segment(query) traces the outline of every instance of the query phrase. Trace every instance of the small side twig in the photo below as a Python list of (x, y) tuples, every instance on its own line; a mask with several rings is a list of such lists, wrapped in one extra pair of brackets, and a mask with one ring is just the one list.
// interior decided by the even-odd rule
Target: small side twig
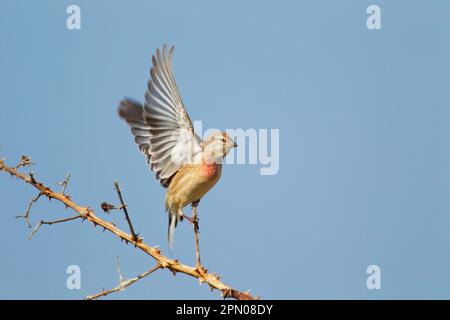
[(36, 203), (42, 195), (41, 191), (37, 196), (30, 201), (26, 211), (24, 215), (19, 215), (14, 218), (18, 219), (21, 218), (25, 219), (26, 222), (28, 227), (31, 228), (32, 226), (29, 218), (31, 209), (34, 203)]
[(68, 173), (64, 181), (57, 183), (62, 186), (61, 194), (65, 195), (65, 192), (71, 176), (70, 173)]
[(149, 275), (155, 271), (161, 268), (162, 268), (160, 264), (157, 264), (152, 268), (141, 274), (136, 277), (126, 280), (124, 278), (121, 271), (118, 258), (117, 256), (116, 263), (116, 268), (119, 275), (119, 284), (115, 287), (113, 289), (105, 290), (101, 291), (101, 292), (94, 295), (87, 296), (84, 300), (94, 300), (104, 296), (106, 296), (112, 293), (116, 292), (123, 291), (128, 287), (143, 278)]
[(122, 193), (117, 180), (116, 179), (114, 183), (121, 205), (119, 209), (122, 209), (125, 215), (125, 217), (129, 226), (131, 235), (134, 241), (137, 242), (141, 241), (142, 240), (135, 231), (131, 221), (130, 217), (128, 213), (127, 207), (123, 200)]
[(74, 220), (83, 217), (80, 215), (76, 215), (71, 217), (57, 220), (51, 221), (45, 221), (41, 220), (33, 229), (29, 237), (28, 238), (30, 241), (37, 232), (42, 225), (51, 225), (66, 222)]
[(17, 169), (21, 167), (24, 167), (34, 165), (35, 163), (31, 161), (31, 160), (28, 156), (24, 155), (22, 155), (20, 160), (18, 164), (15, 167), (15, 169)]

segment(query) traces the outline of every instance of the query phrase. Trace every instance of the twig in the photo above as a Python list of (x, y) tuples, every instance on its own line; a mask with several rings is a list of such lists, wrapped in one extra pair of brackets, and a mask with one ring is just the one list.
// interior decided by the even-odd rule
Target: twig
[(45, 221), (41, 220), (33, 229), (29, 237), (28, 236), (28, 240), (31, 240), (36, 233), (42, 225), (51, 225), (66, 222), (81, 218), (83, 218), (79, 215), (76, 215), (71, 217), (57, 220), (51, 221)]
[(25, 219), (26, 222), (29, 228), (33, 227), (32, 226), (30, 222), (29, 215), (30, 215), (30, 211), (34, 203), (37, 202), (42, 195), (42, 193), (39, 193), (36, 197), (31, 200), (29, 204), (25, 213), (25, 215), (19, 215), (14, 218), (18, 219), (21, 218)]
[(119, 184), (117, 180), (115, 180), (114, 184), (120, 201), (121, 203), (120, 209), (122, 209), (125, 215), (125, 217), (129, 226), (133, 241), (137, 241), (139, 239), (138, 234), (135, 233), (131, 220), (129, 216), (126, 204), (125, 204), (123, 199), (121, 190), (119, 186)]
[(133, 244), (142, 251), (154, 258), (161, 267), (169, 269), (174, 275), (178, 272), (191, 276), (198, 279), (200, 283), (206, 282), (212, 290), (216, 289), (220, 290), (224, 298), (233, 298), (241, 300), (250, 300), (257, 299), (248, 292), (243, 292), (235, 289), (223, 283), (220, 278), (216, 273), (208, 273), (208, 270), (204, 269), (199, 270), (198, 268), (186, 265), (181, 263), (177, 260), (170, 259), (162, 254), (160, 249), (146, 244), (140, 238), (136, 240), (130, 235), (119, 229), (111, 223), (104, 220), (98, 217), (94, 214), (93, 210), (88, 207), (83, 207), (74, 202), (70, 197), (54, 191), (36, 180), (32, 174), (27, 175), (18, 171), (15, 167), (10, 167), (5, 164), (3, 160), (0, 160), (0, 171), (6, 172), (31, 185), (37, 189), (45, 196), (50, 199), (56, 199), (78, 213), (82, 218), (87, 220), (95, 226), (99, 226), (109, 231), (118, 237), (123, 241), (128, 242)]
[(62, 186), (61, 194), (63, 194), (64, 195), (71, 176), (70, 173), (68, 173), (64, 181), (57, 183)]
[(15, 169), (17, 169), (21, 167), (24, 167), (34, 165), (35, 163), (31, 161), (31, 160), (28, 156), (24, 155), (22, 155), (20, 160), (18, 164), (15, 167)]
[(124, 278), (122, 274), (119, 261), (119, 257), (117, 255), (116, 258), (116, 269), (119, 275), (119, 283), (122, 283), (124, 280)]
[(103, 296), (106, 296), (112, 293), (120, 291), (123, 291), (128, 287), (143, 278), (149, 275), (162, 267), (158, 264), (157, 264), (152, 268), (141, 274), (136, 277), (126, 280), (124, 278), (121, 271), (118, 258), (117, 256), (116, 264), (116, 268), (118, 272), (119, 276), (119, 284), (115, 287), (109, 290), (104, 290), (99, 293), (92, 295), (86, 297), (85, 300), (94, 300), (99, 298)]

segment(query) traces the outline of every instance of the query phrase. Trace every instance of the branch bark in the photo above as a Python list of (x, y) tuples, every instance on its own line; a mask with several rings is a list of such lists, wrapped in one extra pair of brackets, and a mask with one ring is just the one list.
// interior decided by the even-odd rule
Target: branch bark
[(210, 273), (203, 266), (194, 267), (181, 263), (177, 260), (171, 259), (161, 253), (160, 249), (144, 243), (142, 238), (131, 235), (119, 229), (112, 223), (106, 221), (95, 215), (91, 208), (82, 206), (73, 201), (69, 196), (61, 192), (56, 192), (37, 180), (33, 173), (25, 174), (18, 171), (18, 168), (30, 164), (29, 157), (23, 157), (24, 160), (20, 162), (18, 166), (12, 167), (6, 165), (4, 161), (0, 159), (0, 170), (9, 174), (36, 188), (41, 194), (50, 200), (55, 199), (59, 201), (69, 208), (78, 213), (81, 218), (90, 222), (95, 226), (99, 226), (108, 231), (127, 243), (131, 243), (137, 248), (156, 260), (159, 267), (170, 270), (174, 275), (179, 272), (198, 279), (200, 284), (204, 283), (208, 284), (212, 291), (215, 289), (220, 290), (224, 298), (232, 298), (240, 300), (253, 300), (259, 297), (254, 297), (248, 292), (243, 292), (223, 283), (217, 273)]

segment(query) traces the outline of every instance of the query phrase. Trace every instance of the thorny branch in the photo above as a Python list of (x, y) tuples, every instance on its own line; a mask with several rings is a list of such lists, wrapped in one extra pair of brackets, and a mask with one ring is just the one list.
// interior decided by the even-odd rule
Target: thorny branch
[[(108, 231), (127, 243), (131, 243), (137, 248), (154, 258), (157, 262), (158, 269), (169, 269), (174, 275), (178, 272), (197, 278), (200, 283), (207, 283), (213, 292), (214, 289), (220, 290), (223, 298), (233, 298), (241, 300), (251, 300), (259, 298), (254, 297), (248, 292), (243, 292), (235, 289), (223, 283), (215, 272), (211, 273), (202, 266), (193, 267), (188, 265), (183, 264), (176, 260), (171, 259), (162, 254), (159, 248), (148, 245), (144, 243), (142, 238), (131, 235), (119, 229), (112, 223), (104, 220), (95, 215), (93, 210), (88, 207), (81, 206), (72, 200), (70, 196), (54, 191), (37, 180), (32, 172), (25, 174), (18, 171), (19, 168), (31, 165), (32, 163), (28, 157), (22, 155), (22, 159), (16, 167), (7, 166), (4, 161), (0, 158), (0, 171), (3, 171), (29, 184), (38, 189), (40, 195), (46, 196), (49, 200), (55, 199), (61, 202), (67, 207), (78, 213), (77, 216), (49, 222), (42, 221), (34, 228), (37, 229), (43, 224), (49, 224), (60, 223), (81, 218), (90, 222), (95, 226), (99, 226)], [(136, 281), (148, 275), (145, 273), (137, 277)], [(147, 273), (149, 274), (155, 270), (150, 269)]]

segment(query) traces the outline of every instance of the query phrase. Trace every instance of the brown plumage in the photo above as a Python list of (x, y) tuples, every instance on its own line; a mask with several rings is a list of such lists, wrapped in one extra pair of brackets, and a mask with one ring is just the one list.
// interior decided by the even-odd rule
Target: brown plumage
[(153, 65), (150, 71), (151, 78), (148, 82), (148, 88), (143, 105), (130, 99), (125, 99), (120, 102), (118, 113), (129, 125), (141, 152), (145, 155), (147, 162), (162, 185), (167, 188), (165, 206), (169, 216), (169, 243), (172, 247), (174, 229), (179, 221), (183, 219), (182, 209), (189, 204), (197, 205), (201, 199), (217, 182), (220, 178), (222, 168), (221, 161), (236, 144), (225, 132), (221, 132), (213, 134), (203, 141), (194, 133), (192, 123), (185, 109), (176, 85), (172, 70), (173, 46), (167, 57), (165, 44), (161, 54), (158, 48), (155, 55), (151, 57)]

